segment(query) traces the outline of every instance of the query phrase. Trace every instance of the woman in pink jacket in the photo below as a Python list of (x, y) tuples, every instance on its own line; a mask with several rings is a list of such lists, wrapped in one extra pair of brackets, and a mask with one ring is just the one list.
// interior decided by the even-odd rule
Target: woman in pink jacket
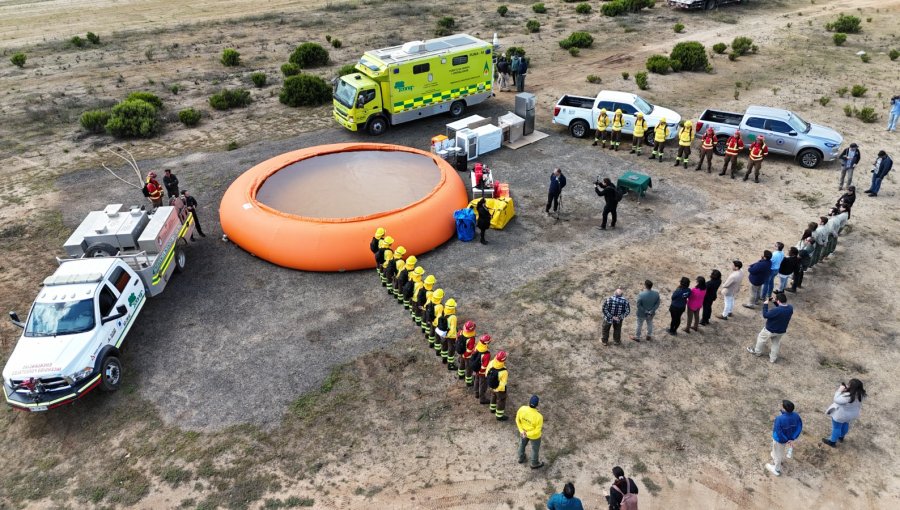
[(698, 331), (699, 320), (700, 312), (702, 308), (706, 292), (706, 281), (704, 277), (698, 275), (695, 287), (691, 289), (691, 294), (688, 299), (687, 304), (687, 323), (684, 331), (688, 334), (693, 327), (693, 331)]

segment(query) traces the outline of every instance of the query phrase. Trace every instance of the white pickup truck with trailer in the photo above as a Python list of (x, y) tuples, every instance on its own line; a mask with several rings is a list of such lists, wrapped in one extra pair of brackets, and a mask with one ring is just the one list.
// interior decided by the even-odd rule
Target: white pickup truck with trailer
[(596, 129), (596, 121), (601, 109), (605, 108), (611, 121), (616, 108), (622, 110), (624, 123), (623, 134), (631, 135), (633, 131), (635, 115), (638, 111), (642, 112), (648, 128), (644, 134), (645, 142), (649, 145), (653, 145), (654, 129), (660, 120), (664, 117), (670, 130), (669, 139), (675, 138), (682, 117), (675, 111), (652, 104), (636, 94), (603, 90), (595, 97), (563, 95), (554, 107), (552, 123), (568, 127), (570, 134), (575, 137), (582, 138), (591, 135)]
[(671, 7), (675, 8), (693, 10), (698, 10), (702, 9), (707, 10), (711, 10), (724, 5), (733, 4), (738, 4), (747, 3), (748, 0), (667, 0), (667, 4)]
[(9, 312), (13, 323), (24, 330), (2, 372), (4, 394), (7, 404), (17, 410), (39, 412), (75, 402), (95, 388), (107, 391), (116, 391), (122, 383), (120, 348), (148, 296), (155, 296), (163, 292), (173, 273), (183, 271), (186, 263), (184, 248), (194, 231), (194, 216), (183, 207), (159, 207), (151, 213), (138, 208), (122, 211), (122, 204), (113, 204), (100, 211), (91, 211), (64, 245), (69, 258), (57, 258), (60, 267), (43, 281), (43, 286), (24, 321), (14, 312)]

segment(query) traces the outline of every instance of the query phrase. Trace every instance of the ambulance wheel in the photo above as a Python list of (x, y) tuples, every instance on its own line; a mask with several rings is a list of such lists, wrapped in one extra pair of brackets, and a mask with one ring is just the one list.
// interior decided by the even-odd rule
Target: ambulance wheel
[(383, 117), (379, 116), (369, 120), (367, 127), (368, 134), (375, 136), (379, 136), (385, 133), (388, 127), (387, 120)]
[(450, 116), (454, 118), (460, 117), (465, 113), (466, 105), (464, 101), (455, 101), (450, 105), (449, 112)]
[(101, 365), (101, 375), (100, 390), (107, 392), (114, 392), (120, 388), (122, 380), (122, 370), (120, 362), (118, 358), (114, 356), (108, 356), (103, 361)]
[(111, 245), (107, 243), (94, 243), (88, 247), (85, 251), (85, 257), (109, 257), (117, 255), (118, 250)]
[(176, 264), (174, 270), (177, 273), (183, 273), (186, 265), (186, 255), (183, 248), (177, 247), (174, 255), (175, 263)]

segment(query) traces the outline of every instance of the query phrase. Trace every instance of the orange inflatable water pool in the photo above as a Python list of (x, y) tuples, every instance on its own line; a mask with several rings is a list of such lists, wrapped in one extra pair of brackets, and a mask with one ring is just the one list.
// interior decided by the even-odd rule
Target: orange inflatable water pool
[(433, 154), (404, 146), (368, 143), (347, 143), (311, 147), (283, 154), (260, 163), (237, 178), (224, 194), (219, 211), (222, 228), (230, 240), (252, 254), (280, 266), (311, 271), (341, 271), (374, 268), (374, 257), (369, 248), (369, 243), (376, 229), (382, 226), (396, 241), (393, 247), (405, 246), (408, 254), (420, 255), (444, 243), (455, 234), (454, 211), (466, 207), (468, 198), (465, 186), (452, 166)]

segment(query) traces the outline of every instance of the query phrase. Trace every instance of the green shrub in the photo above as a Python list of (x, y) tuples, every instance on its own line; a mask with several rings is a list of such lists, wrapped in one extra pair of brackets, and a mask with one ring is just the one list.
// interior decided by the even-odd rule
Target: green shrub
[(878, 120), (878, 116), (875, 111), (873, 107), (865, 107), (861, 109), (854, 112), (856, 117), (860, 120), (865, 123), (873, 123)]
[(327, 42), (331, 43), (332, 37), (330, 34), (326, 34), (325, 38)]
[(297, 47), (292, 53), (289, 58), (289, 62), (297, 65), (299, 68), (304, 69), (327, 65), (329, 62), (329, 56), (327, 51), (319, 44), (310, 42), (306, 42)]
[(73, 36), (70, 40), (69, 42), (74, 46), (80, 48), (85, 46), (85, 40), (83, 39), (79, 36)]
[(622, 4), (625, 11), (635, 13), (646, 7), (647, 8), (651, 8), (655, 6), (655, 0), (615, 0)]
[(823, 106), (823, 107), (828, 105), (830, 101), (830, 97), (825, 96), (821, 96), (818, 101), (821, 106)]
[(740, 56), (746, 55), (750, 51), (752, 47), (752, 39), (742, 36), (738, 36), (733, 40), (731, 45), (732, 51)]
[(337, 76), (340, 77), (348, 74), (352, 74), (358, 72), (355, 66), (355, 63), (351, 63), (343, 65), (339, 68), (337, 72)]
[(506, 50), (505, 54), (508, 60), (511, 60), (512, 56), (524, 57), (526, 53), (524, 49), (520, 47), (511, 46)]
[(238, 107), (243, 107), (248, 105), (253, 101), (249, 91), (243, 88), (231, 89), (226, 88), (217, 93), (210, 96), (209, 100), (210, 106), (218, 110), (225, 110)]
[(193, 127), (198, 125), (201, 119), (201, 112), (196, 110), (193, 108), (187, 108), (179, 111), (178, 115), (179, 119), (185, 126), (189, 127)]
[(19, 52), (14, 54), (11, 58), (11, 62), (19, 68), (23, 68), (27, 60), (27, 57), (23, 52)]
[(83, 112), (80, 118), (80, 123), (83, 128), (89, 132), (94, 133), (103, 133), (110, 118), (110, 112), (105, 110), (98, 109)]
[(226, 151), (231, 151), (235, 150), (239, 148), (239, 146), (238, 142), (234, 141), (230, 141), (226, 146)]
[(673, 27), (674, 32), (677, 33), (681, 33), (684, 31), (685, 27), (682, 23), (676, 23)]
[(332, 90), (329, 84), (324, 80), (317, 76), (302, 74), (303, 75), (293, 76), (286, 79), (282, 90), (279, 96), (280, 102), (286, 105), (294, 107), (303, 106), (316, 106), (327, 103), (331, 100)]
[(648, 74), (645, 72), (639, 72), (635, 74), (635, 81), (637, 85), (640, 90), (646, 90), (649, 88), (648, 81)]
[(180, 91), (181, 90), (180, 85), (176, 84), (171, 84), (168, 88), (170, 92), (174, 95), (177, 95)]
[(569, 52), (571, 56), (576, 57), (580, 54), (580, 49), (577, 47), (573, 47), (575, 46), (568, 48), (568, 52)]
[(858, 85), (853, 85), (850, 92), (851, 96), (856, 98), (864, 96), (867, 91), (867, 89), (865, 86), (857, 84)]
[(159, 128), (158, 110), (152, 103), (139, 99), (126, 99), (113, 107), (108, 121), (106, 125), (106, 131), (118, 137), (151, 137), (157, 133)]
[(667, 56), (656, 54), (649, 57), (646, 62), (645, 65), (648, 71), (659, 74), (667, 74), (671, 67), (671, 61)]
[(704, 70), (707, 73), (712, 73), (714, 69), (712, 65), (711, 64), (707, 64)]
[(505, 17), (505, 16), (508, 12), (508, 7), (505, 5), (501, 5), (497, 8), (497, 12), (501, 17)]
[(228, 67), (232, 67), (240, 65), (240, 53), (231, 47), (224, 49), (220, 60), (223, 65)]
[(871, 61), (871, 57), (869, 54), (865, 53), (861, 55), (860, 54), (860, 58), (863, 63), (868, 63)]
[(588, 14), (591, 12), (592, 8), (590, 4), (586, 3), (581, 3), (577, 5), (575, 9), (576, 13), (581, 14)]
[(602, 78), (598, 76), (592, 74), (587, 76), (586, 81), (593, 84), (598, 84), (602, 82)]
[(156, 95), (150, 92), (144, 91), (131, 92), (127, 97), (126, 100), (141, 100), (146, 102), (154, 106), (157, 110), (161, 110), (163, 107), (163, 103), (161, 99)]
[(728, 55), (729, 60), (732, 61), (736, 61), (738, 57), (738, 55), (735, 51), (731, 51)]
[(100, 44), (100, 37), (96, 34), (92, 32), (89, 32), (86, 34), (86, 38), (91, 44), (98, 45)]
[(341, 40), (337, 38), (333, 38), (330, 42), (333, 48), (338, 49), (342, 47), (342, 42)]
[(836, 90), (837, 95), (838, 94), (842, 99), (848, 93), (849, 89), (848, 87), (844, 86), (843, 86)]
[(846, 42), (847, 36), (845, 33), (839, 32), (834, 34), (833, 35), (833, 41), (835, 45), (840, 46), (844, 44)]
[(673, 70), (679, 70), (674, 63), (676, 61), (680, 62), (680, 70), (691, 71), (695, 72), (704, 71), (709, 63), (707, 53), (705, 47), (700, 43), (695, 41), (677, 42), (670, 55), (670, 58), (673, 62)]
[(843, 111), (846, 117), (851, 117), (853, 116), (853, 110), (850, 104), (843, 106)]
[(288, 62), (289, 63), (282, 64), (281, 69), (282, 74), (286, 77), (297, 75), (301, 72), (300, 66), (296, 64)]
[(441, 18), (437, 21), (437, 25), (444, 28), (451, 29), (455, 27), (455, 19), (451, 17), (447, 16)]
[(670, 62), (671, 70), (675, 72), (680, 72), (682, 69), (682, 64), (680, 60), (674, 59), (670, 59)]
[(727, 44), (719, 42), (721, 43), (718, 43), (714, 44), (712, 48), (715, 53), (720, 54), (724, 54), (727, 48)]
[(454, 32), (450, 29), (449, 29), (442, 27), (437, 27), (434, 32), (435, 37), (442, 37), (451, 35)]
[(267, 75), (263, 72), (259, 71), (251, 73), (250, 78), (253, 83), (256, 87), (261, 88), (265, 86), (267, 82)]
[(547, 11), (546, 7), (545, 7), (544, 3), (536, 3), (531, 6), (534, 13), (546, 13)]
[(594, 39), (588, 32), (573, 32), (565, 39), (559, 42), (560, 47), (568, 50), (570, 47), (587, 48), (592, 46)]
[(528, 20), (526, 23), (526, 28), (529, 33), (535, 33), (540, 31), (540, 22), (532, 19), (533, 20)]
[(900, 55), (900, 50), (895, 49), (891, 49), (888, 54), (891, 61), (893, 61), (897, 60)]
[(845, 15), (842, 13), (834, 22), (828, 23), (825, 26), (828, 31), (847, 33), (859, 33), (861, 30), (861, 21), (859, 17), (849, 15)]
[(613, 17), (621, 15), (626, 12), (626, 8), (623, 2), (619, 0), (613, 0), (613, 1), (605, 3), (601, 6), (601, 12), (604, 16)]
[(622, 72), (621, 75), (624, 80), (629, 80), (630, 74), (627, 72)]

